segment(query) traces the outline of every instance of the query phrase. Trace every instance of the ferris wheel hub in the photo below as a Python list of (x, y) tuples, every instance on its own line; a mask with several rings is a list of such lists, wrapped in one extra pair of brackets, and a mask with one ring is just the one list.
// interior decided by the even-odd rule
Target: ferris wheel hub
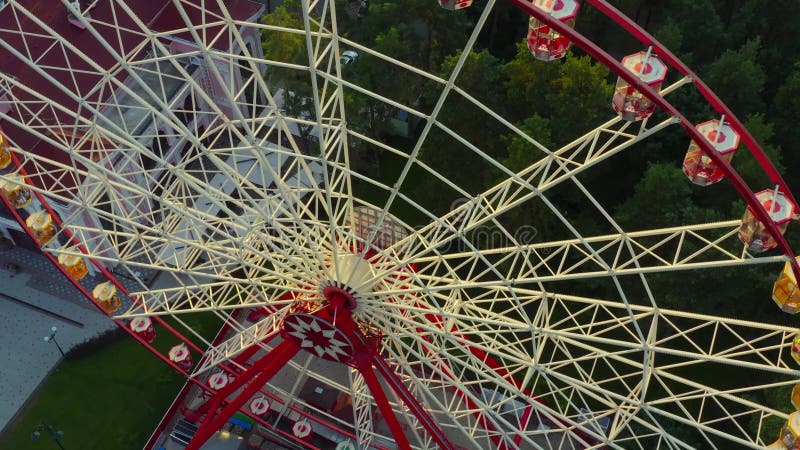
[(287, 315), (283, 322), (283, 334), (285, 338), (292, 340), (300, 348), (318, 357), (336, 362), (345, 362), (351, 359), (355, 352), (355, 347), (349, 333), (333, 322), (334, 318), (324, 314), (318, 315), (299, 312)]
[(332, 285), (323, 289), (325, 300), (323, 304), (313, 301), (304, 300), (296, 302), (281, 323), (283, 337), (293, 341), (297, 347), (321, 358), (350, 365), (356, 367), (364, 364), (377, 350), (382, 338), (381, 332), (360, 321), (354, 320), (353, 313), (355, 298), (346, 290)]
[(333, 307), (343, 307), (349, 310), (356, 309), (357, 303), (354, 293), (346, 286), (344, 287), (332, 286), (325, 286), (322, 291), (323, 296), (329, 305)]
[(333, 264), (330, 270), (331, 284), (335, 284), (341, 286), (348, 286), (355, 292), (364, 293), (372, 291), (378, 281), (374, 267), (365, 259), (361, 255), (352, 253), (337, 254), (332, 258)]
[(329, 267), (329, 278), (320, 282), (320, 293), (323, 297), (323, 301), (329, 305), (341, 306), (351, 311), (356, 311), (360, 300), (364, 299), (373, 292), (380, 280), (373, 265), (360, 255), (353, 253), (343, 253), (331, 257), (332, 263)]

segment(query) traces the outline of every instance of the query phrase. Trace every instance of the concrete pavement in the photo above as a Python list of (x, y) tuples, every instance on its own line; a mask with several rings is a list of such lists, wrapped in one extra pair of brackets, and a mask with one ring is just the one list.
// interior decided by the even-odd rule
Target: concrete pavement
[(20, 247), (0, 251), (0, 354), (0, 430), (5, 428), (41, 382), (60, 360), (61, 356), (54, 342), (45, 342), (43, 338), (50, 335), (52, 325), (58, 328), (55, 339), (65, 352), (75, 345), (115, 327), (114, 323), (101, 313), (82, 296), (44, 256)]

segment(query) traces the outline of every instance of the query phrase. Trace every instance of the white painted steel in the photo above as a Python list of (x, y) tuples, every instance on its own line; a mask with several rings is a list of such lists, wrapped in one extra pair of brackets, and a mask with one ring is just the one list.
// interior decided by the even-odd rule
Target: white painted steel
[[(495, 2), (487, 1), (451, 73), (442, 78), (347, 38), (341, 30), (341, 4), (327, 0), (302, 1), (302, 19), (297, 28), (267, 25), (254, 18), (242, 19), (221, 0), (200, 2), (209, 11), (205, 29), (191, 26), (190, 1), (171, 0), (183, 26), (156, 34), (127, 1), (113, 0), (102, 6), (113, 11), (107, 20), (83, 13), (76, 19), (115, 62), (108, 68), (29, 9), (29, 1), (9, 0), (0, 13), (19, 17), (4, 29), (59, 55), (58, 63), (46, 63), (26, 45), (19, 49), (0, 39), (0, 48), (50, 85), (51, 93), (8, 73), (0, 73), (2, 94), (14, 108), (0, 107), (2, 124), (31, 136), (7, 133), (14, 153), (31, 176), (32, 187), (53, 205), (68, 231), (77, 237), (91, 260), (130, 279), (129, 294), (116, 318), (170, 316), (207, 351), (190, 376), (201, 377), (256, 344), (260, 357), (275, 346), (282, 319), (295, 299), (319, 301), (322, 287), (343, 284), (359, 295), (353, 318), (382, 332), (381, 354), (453, 443), (468, 448), (584, 448), (691, 448), (674, 426), (686, 424), (712, 449), (725, 443), (758, 449), (765, 444), (761, 425), (787, 417), (763, 403), (763, 393), (793, 384), (800, 374), (787, 353), (795, 328), (666, 308), (652, 280), (669, 275), (700, 278), (714, 270), (743, 271), (766, 264), (777, 274), (785, 257), (745, 253), (737, 237), (738, 219), (627, 231), (618, 222), (614, 204), (587, 189), (585, 175), (609, 168), (623, 152), (635, 151), (675, 122), (663, 117), (630, 124), (613, 114), (561, 148), (548, 148), (461, 86), (461, 73)], [(287, 402), (274, 408), (287, 416), (295, 403), (341, 428), (354, 427), (359, 449), (388, 442), (388, 432), (360, 376), (347, 368), (337, 371), (307, 356), (297, 356), (267, 388)], [(441, 114), (455, 97), (529, 144), (535, 161), (516, 172), (471, 141)], [(346, 69), (356, 70), (370, 58), (441, 89), (429, 108), (401, 102), (361, 85), (340, 66), (339, 55), (350, 48), (361, 56)], [(496, 171), (500, 181), (479, 192), (470, 192), (433, 168), (427, 153), (434, 132), (482, 157), (483, 166), (469, 170)], [(347, 102), (357, 95), (402, 111), (422, 124), (413, 144), (402, 147), (355, 124), (360, 110)], [(297, 397), (307, 376), (351, 395), (355, 424), (346, 423)], [(295, 117), (287, 111), (285, 86), (269, 84), (264, 75), (277, 68), (303, 73), (311, 87), (310, 109)], [(300, 37), (307, 62), (265, 60), (260, 45), (247, 47), (260, 32)], [(412, 188), (419, 173), (432, 179), (455, 200), (449, 212), (432, 211)], [(506, 217), (525, 213), (534, 203), (556, 221), (560, 233), (548, 236), (533, 228), (509, 227)], [(216, 314), (229, 325), (230, 334), (214, 346), (188, 324), (192, 313)], [(365, 144), (401, 162), (396, 177), (379, 177), (360, 166)], [(580, 197), (603, 231), (587, 231), (560, 205), (559, 194), (568, 188)], [(414, 417), (392, 394), (388, 396), (415, 449), (435, 446)], [(123, 51), (102, 30), (123, 30), (123, 22), (142, 38), (133, 51)], [(750, 385), (718, 386), (699, 374), (703, 370), (748, 377)], [(75, 88), (87, 72), (103, 79), (87, 93)], [(222, 48), (205, 34), (216, 26), (232, 47)], [(50, 245), (45, 251), (80, 256), (84, 251)], [(683, 78), (661, 90), (665, 96), (691, 81)], [(264, 306), (270, 311), (252, 322), (247, 314)], [(762, 298), (726, 300), (771, 303), (767, 290)], [(161, 139), (169, 149), (159, 152), (151, 147)], [(17, 144), (39, 140), (35, 151)], [(42, 209), (36, 200), (25, 211)], [(20, 24), (35, 24), (34, 33)], [(357, 225), (367, 215), (369, 226)]]

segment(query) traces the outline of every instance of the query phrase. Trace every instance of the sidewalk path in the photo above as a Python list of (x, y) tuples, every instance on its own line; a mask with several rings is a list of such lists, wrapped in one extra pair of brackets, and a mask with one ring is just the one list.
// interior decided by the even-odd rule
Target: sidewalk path
[[(0, 379), (3, 383), (0, 389), (0, 430), (4, 429), (40, 383), (58, 362), (61, 356), (55, 345), (44, 341), (52, 326), (59, 327), (55, 338), (65, 352), (77, 344), (115, 327), (114, 323), (94, 308), (63, 276), (43, 255), (16, 246), (13, 250), (0, 251), (0, 331)], [(19, 271), (6, 269), (9, 262), (17, 266)]]

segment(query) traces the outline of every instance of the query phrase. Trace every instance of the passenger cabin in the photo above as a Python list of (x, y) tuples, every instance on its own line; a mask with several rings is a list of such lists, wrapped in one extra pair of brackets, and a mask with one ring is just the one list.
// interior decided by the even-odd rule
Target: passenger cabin
[[(686, 153), (683, 163), (683, 170), (687, 177), (695, 184), (705, 186), (721, 181), (725, 176), (723, 170), (709, 157), (703, 152), (697, 142), (692, 140)], [(730, 162), (739, 145), (740, 135), (727, 123), (717, 120), (711, 120), (698, 125), (695, 128), (714, 148), (720, 157)]]
[[(752, 253), (760, 253), (774, 248), (779, 244), (767, 230), (765, 225), (758, 219), (749, 205), (743, 216), (739, 231), (739, 238), (746, 246), (748, 251)], [(794, 215), (794, 204), (778, 190), (767, 189), (756, 194), (757, 199), (770, 216), (781, 234), (785, 232)]]
[[(772, 297), (776, 304), (784, 311), (791, 314), (795, 314), (800, 312), (800, 289), (798, 289), (798, 282), (793, 270), (789, 262), (786, 262), (784, 267), (773, 286)], [(800, 336), (795, 341), (792, 350), (792, 355), (800, 365)], [(796, 259), (800, 263), (800, 256)]]
[[(552, 61), (564, 57), (571, 46), (570, 40), (540, 21), (535, 17), (531, 16), (529, 20), (529, 29), (527, 37), (527, 46), (535, 58), (544, 61)], [(574, 28), (576, 18), (581, 4), (576, 0), (533, 0), (533, 6), (549, 14), (569, 27)]]
[[(626, 121), (636, 121), (644, 119), (653, 114), (656, 106), (654, 102), (621, 77), (618, 77), (612, 100), (613, 109)], [(623, 67), (637, 77), (655, 91), (659, 91), (666, 77), (667, 67), (657, 55), (652, 54), (648, 51), (626, 56), (622, 61)]]

